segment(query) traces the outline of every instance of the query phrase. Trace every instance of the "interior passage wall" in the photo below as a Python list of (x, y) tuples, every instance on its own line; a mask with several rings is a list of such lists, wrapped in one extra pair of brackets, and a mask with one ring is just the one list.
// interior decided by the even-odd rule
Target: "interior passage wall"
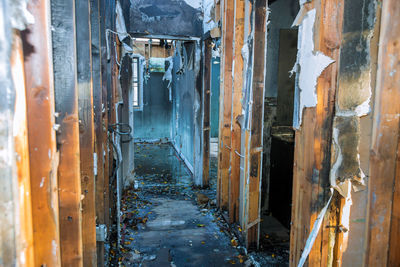
[(215, 57), (217, 58), (212, 58), (211, 69), (212, 67), (211, 88), (211, 111), (210, 115), (211, 117), (211, 138), (215, 138), (218, 137), (219, 125), (219, 108), (220, 86), (220, 57)]
[(160, 140), (165, 141), (170, 141), (171, 135), (170, 125), (171, 125), (172, 104), (169, 100), (169, 91), (167, 87), (168, 82), (162, 80), (164, 73), (151, 72), (149, 80), (143, 85), (143, 110), (134, 112), (134, 118), (135, 140), (140, 141), (156, 141)]
[(173, 84), (172, 82), (174, 104), (173, 105), (172, 132), (172, 141), (177, 151), (181, 153), (181, 155), (185, 160), (190, 169), (194, 164), (194, 110), (195, 106), (194, 102), (195, 82), (195, 70), (185, 64), (185, 66), (181, 64), (181, 58), (180, 51), (177, 51), (174, 56), (173, 60), (174, 68), (172, 72), (173, 74)]

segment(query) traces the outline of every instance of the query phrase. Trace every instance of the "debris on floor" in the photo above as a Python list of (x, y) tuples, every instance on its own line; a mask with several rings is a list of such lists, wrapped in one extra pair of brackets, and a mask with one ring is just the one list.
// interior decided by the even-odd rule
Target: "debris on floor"
[[(263, 255), (259, 253), (248, 254), (230, 227), (216, 208), (215, 197), (215, 180), (208, 189), (200, 189), (193, 187), (191, 174), (170, 144), (136, 144), (135, 150), (136, 168), (136, 184), (125, 191), (121, 205), (121, 244), (112, 241), (110, 252), (110, 266), (236, 266), (258, 266), (256, 259), (268, 258), (269, 265), (258, 265), (262, 266), (286, 266), (272, 263), (281, 263), (279, 255), (273, 256)], [(216, 179), (216, 175), (211, 175), (211, 179)]]

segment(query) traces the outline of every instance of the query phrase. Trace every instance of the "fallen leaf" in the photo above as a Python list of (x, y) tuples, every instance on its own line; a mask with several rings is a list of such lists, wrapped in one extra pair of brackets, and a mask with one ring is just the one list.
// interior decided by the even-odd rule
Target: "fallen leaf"
[(231, 241), (231, 245), (235, 247), (239, 246), (238, 245), (238, 244), (237, 240), (233, 239)]

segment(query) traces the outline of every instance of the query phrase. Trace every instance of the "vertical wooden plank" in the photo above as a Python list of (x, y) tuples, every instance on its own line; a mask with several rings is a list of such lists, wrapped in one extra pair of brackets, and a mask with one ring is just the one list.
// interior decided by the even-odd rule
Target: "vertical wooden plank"
[(14, 144), (12, 126), (13, 119), (15, 94), (12, 83), (10, 65), (11, 43), (8, 36), (12, 36), (11, 27), (8, 18), (8, 1), (2, 0), (0, 4), (0, 85), (2, 89), (0, 91), (0, 262), (5, 266), (17, 266), (16, 257), (17, 250), (16, 241), (17, 230), (15, 218), (16, 206), (16, 176), (15, 167)]
[(94, 131), (92, 77), (91, 40), (90, 9), (89, 0), (76, 0), (75, 12), (76, 14), (76, 32), (77, 62), (78, 101), (79, 129), (80, 159), (81, 188), (82, 196), (82, 232), (83, 254), (83, 266), (97, 266), (96, 259), (96, 248), (95, 195), (94, 159), (93, 155), (94, 151)]
[(107, 41), (112, 45), (112, 41), (111, 37), (107, 37), (106, 29), (110, 29), (109, 20), (110, 22), (109, 11), (107, 14), (108, 5), (109, 5), (107, 0), (100, 0), (100, 27), (101, 33), (105, 33), (101, 37), (101, 47), (102, 51), (101, 53), (102, 75), (102, 94), (103, 116), (103, 130), (105, 133), (103, 136), (103, 148), (105, 152), (104, 155), (104, 186), (103, 190), (104, 202), (104, 221), (107, 227), (108, 232), (110, 229), (110, 213), (109, 190), (110, 175), (113, 173), (110, 170), (110, 156), (112, 156), (111, 150), (111, 146), (109, 143), (108, 130), (110, 107), (109, 102), (109, 98), (110, 92), (108, 88), (111, 88), (111, 73), (107, 57), (107, 52), (106, 45)]
[[(99, 0), (90, 0), (90, 7), (91, 36), (92, 50), (91, 48), (92, 56), (92, 73), (93, 95), (94, 116), (95, 138), (95, 151), (97, 162), (95, 162), (95, 195), (96, 217), (96, 225), (104, 225), (104, 158), (103, 135), (104, 137), (102, 114), (102, 92), (101, 49), (101, 41), (100, 20), (100, 5)], [(98, 266), (104, 266), (104, 242), (97, 242), (97, 262)]]
[(392, 217), (390, 233), (389, 256), (389, 261), (388, 266), (395, 266), (400, 264), (400, 252), (399, 254), (400, 248), (400, 144), (400, 136), (398, 142), (396, 167), (395, 180), (395, 187), (393, 200)]
[(211, 39), (207, 39), (204, 43), (204, 62), (203, 75), (203, 107), (204, 112), (203, 123), (203, 175), (202, 186), (206, 188), (209, 184), (209, 179), (210, 157), (210, 137), (211, 123), (210, 119), (211, 89), (211, 73), (212, 49), (212, 43)]
[(260, 198), (262, 162), (263, 128), (264, 100), (264, 94), (266, 54), (265, 54), (267, 7), (267, 0), (257, 0), (254, 5), (255, 11), (254, 38), (254, 55), (252, 87), (252, 108), (250, 121), (251, 132), (249, 156), (249, 179), (247, 200), (248, 202), (248, 213), (246, 227), (246, 243), (247, 247), (252, 248), (258, 247), (259, 239), (259, 222), (261, 198)]
[(60, 266), (60, 260), (58, 187), (57, 172), (59, 158), (56, 148), (54, 97), (51, 48), (50, 15), (50, 0), (30, 2), (28, 9), (35, 19), (35, 23), (29, 26), (27, 30), (22, 33), (24, 52), (25, 82), (27, 102), (28, 131), (31, 189), (34, 248), (34, 258), (36, 266)]
[(101, 44), (100, 49), (101, 79), (101, 86), (102, 84), (101, 93), (101, 103), (102, 109), (101, 113), (102, 129), (103, 133), (101, 143), (102, 141), (102, 149), (103, 153), (101, 155), (103, 163), (102, 169), (104, 170), (103, 175), (103, 187), (98, 189), (102, 195), (99, 201), (102, 202), (102, 206), (99, 207), (99, 222), (103, 221), (104, 224), (108, 226), (108, 217), (109, 213), (108, 204), (106, 196), (108, 191), (107, 189), (109, 185), (109, 159), (108, 128), (108, 115), (107, 92), (107, 86), (108, 88), (107, 79), (108, 74), (107, 71), (107, 48), (106, 41), (107, 33), (106, 35), (105, 14), (105, 0), (99, 0), (100, 28), (100, 40)]
[[(222, 186), (221, 173), (221, 169), (220, 153), (222, 153), (221, 145), (222, 135), (221, 129), (223, 114), (223, 110), (221, 110), (224, 106), (224, 90), (222, 89), (224, 84), (224, 73), (225, 51), (224, 47), (225, 47), (224, 25), (223, 23), (224, 19), (220, 19), (221, 27), (221, 36), (220, 40), (221, 44), (220, 64), (220, 75), (219, 110), (219, 114), (218, 137), (218, 147), (217, 152), (218, 150), (217, 162), (218, 160), (217, 169), (217, 188), (216, 201), (218, 208), (220, 205), (222, 196), (221, 194)], [(224, 18), (225, 14), (225, 0), (220, 0), (220, 18)]]
[[(334, 103), (337, 86), (340, 52), (340, 47), (342, 40), (342, 32), (344, 0), (321, 0), (316, 2), (314, 7), (318, 9), (318, 19), (315, 24), (316, 39), (314, 47), (335, 61), (325, 69), (317, 80), (317, 100), (315, 125), (313, 147), (314, 159), (313, 166), (314, 164), (313, 174), (318, 180), (318, 184), (313, 185), (313, 190), (311, 207), (315, 206), (317, 210), (311, 211), (311, 219), (309, 227), (310, 232), (314, 222), (319, 212), (325, 204), (329, 195), (329, 176), (331, 157), (332, 127), (334, 112)], [(309, 258), (309, 266), (316, 264), (323, 266), (327, 265), (329, 240), (332, 237), (335, 244), (340, 246), (341, 242), (341, 237), (339, 232), (334, 228), (325, 226), (332, 225), (337, 225), (340, 219), (340, 213), (336, 214), (334, 212), (341, 207), (341, 197), (337, 195), (337, 201), (332, 201), (331, 215), (330, 219), (325, 221), (310, 253)], [(340, 250), (336, 250), (336, 252), (333, 256), (333, 261), (337, 261), (337, 257), (341, 257)]]
[(33, 233), (31, 198), (29, 155), (28, 137), (27, 128), (26, 97), (24, 73), (24, 61), (23, 56), (22, 43), (19, 32), (14, 32), (13, 37), (13, 42), (11, 58), (11, 69), (15, 93), (15, 102), (13, 126), (13, 131), (15, 148), (17, 176), (18, 180), (18, 217), (19, 233), (17, 237), (18, 250), (17, 257), (18, 266), (34, 266)]
[(223, 64), (221, 64), (221, 78), (220, 109), (219, 142), (218, 174), (219, 194), (218, 201), (218, 205), (222, 210), (227, 210), (229, 199), (229, 177), (231, 145), (231, 129), (232, 97), (232, 87), (233, 83), (232, 74), (233, 51), (234, 15), (234, 1), (224, 1), (224, 11), (222, 20), (223, 30), (222, 36), (223, 40), (223, 57), (222, 55)]
[(75, 13), (75, 1), (53, 0), (51, 2), (52, 24), (54, 80), (55, 92), (55, 109), (59, 116), (56, 120), (60, 127), (57, 137), (57, 141), (60, 153), (60, 160), (58, 172), (60, 215), (60, 227), (61, 261), (63, 266), (83, 266), (82, 261), (82, 236), (81, 195), (80, 162), (79, 137), (78, 98), (76, 48)]
[(235, 0), (234, 30), (233, 47), (234, 53), (232, 70), (234, 74), (232, 91), (231, 130), (231, 148), (230, 159), (231, 169), (229, 177), (229, 219), (230, 223), (237, 222), (239, 218), (239, 190), (240, 184), (241, 140), (241, 125), (239, 124), (239, 120), (242, 114), (242, 106), (243, 76), (243, 72), (244, 68), (243, 63), (242, 50), (244, 43), (244, 35), (245, 27), (244, 23), (245, 15), (245, 0)]
[(398, 223), (398, 209), (398, 203), (393, 202), (398, 196), (396, 189), (399, 179), (399, 174), (397, 170), (399, 142), (400, 104), (400, 74), (398, 70), (400, 66), (400, 1), (389, 0), (383, 2), (382, 10), (378, 60), (376, 91), (374, 110), (373, 134), (370, 158), (369, 185), (369, 196), (367, 222), (367, 238), (365, 266), (396, 266), (400, 265), (399, 256), (399, 248), (396, 244), (400, 238), (398, 228), (391, 232), (391, 225)]

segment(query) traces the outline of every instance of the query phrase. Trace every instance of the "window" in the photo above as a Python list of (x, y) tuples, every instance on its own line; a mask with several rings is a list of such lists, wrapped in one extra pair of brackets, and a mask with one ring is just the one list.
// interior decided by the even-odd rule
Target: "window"
[(142, 100), (142, 93), (140, 90), (140, 77), (139, 62), (139, 58), (135, 57), (132, 60), (132, 79), (133, 99), (133, 105), (134, 109), (141, 109), (142, 105), (141, 106)]

